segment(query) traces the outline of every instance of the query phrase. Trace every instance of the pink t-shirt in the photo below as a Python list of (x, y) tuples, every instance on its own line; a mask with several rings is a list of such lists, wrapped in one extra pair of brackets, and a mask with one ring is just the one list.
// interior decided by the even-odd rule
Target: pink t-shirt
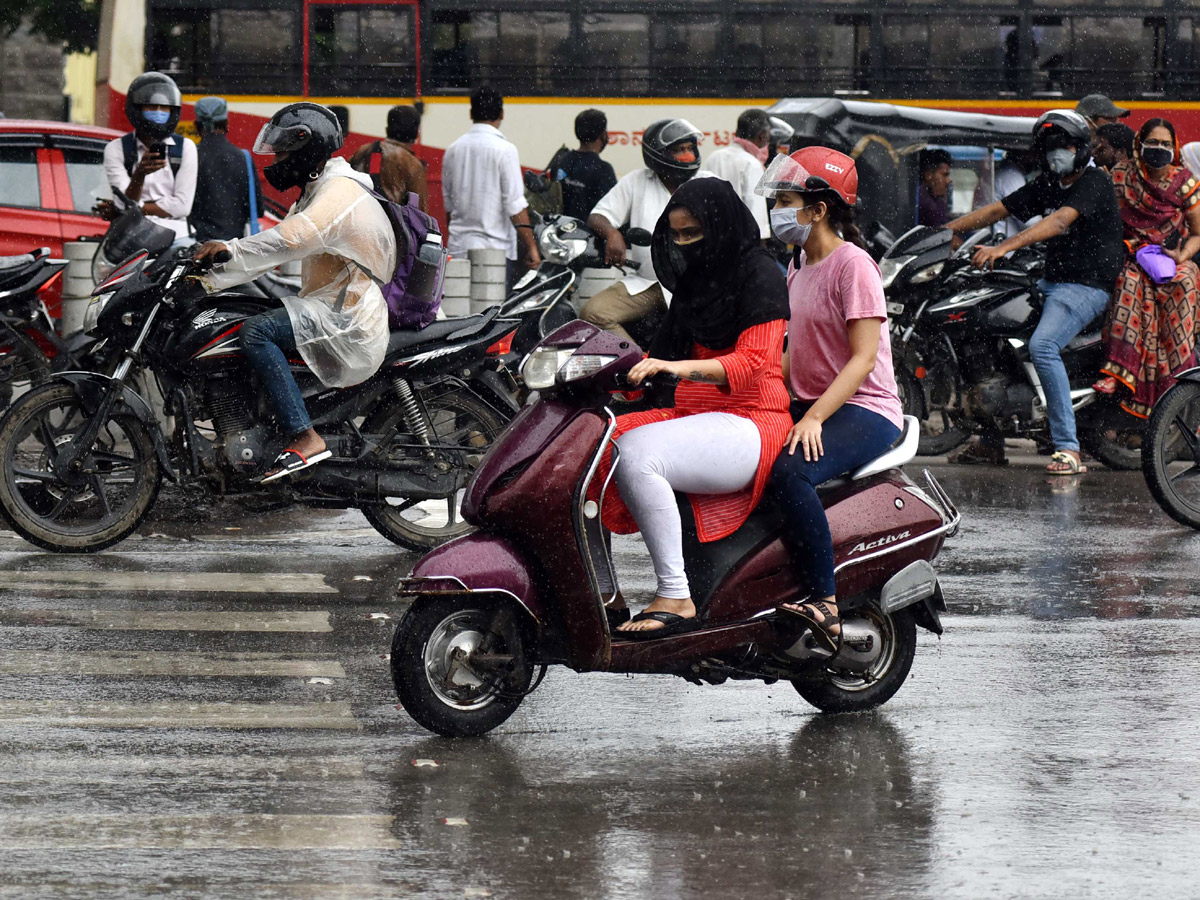
[(855, 319), (881, 318), (880, 339), (875, 367), (848, 402), (875, 412), (902, 428), (902, 410), (895, 381), (885, 299), (878, 267), (867, 252), (850, 243), (844, 243), (819, 263), (796, 268), (793, 262), (787, 275), (791, 314), (789, 326), (790, 386), (797, 399), (813, 402), (820, 397), (850, 360), (851, 352), (847, 323)]

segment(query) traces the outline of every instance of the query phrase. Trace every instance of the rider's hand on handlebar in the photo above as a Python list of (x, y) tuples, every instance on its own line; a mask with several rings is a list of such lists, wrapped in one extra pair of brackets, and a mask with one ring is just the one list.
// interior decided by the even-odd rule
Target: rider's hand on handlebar
[(633, 366), (627, 374), (626, 378), (630, 384), (636, 386), (651, 376), (662, 373), (678, 377), (678, 366), (676, 362), (650, 358), (645, 358)]
[(1006, 251), (1001, 250), (999, 245), (995, 246), (984, 246), (977, 249), (974, 254), (972, 260), (972, 266), (979, 269), (993, 269), (995, 262), (1006, 257)]
[(611, 266), (619, 266), (625, 263), (627, 251), (627, 246), (623, 236), (616, 229), (610, 232), (606, 241), (605, 252), (605, 262)]
[(224, 260), (215, 259), (220, 253), (229, 254), (228, 245), (219, 241), (210, 241), (196, 247), (193, 253), (193, 261), (198, 264), (204, 264), (199, 266), (206, 269), (228, 259), (227, 255)]

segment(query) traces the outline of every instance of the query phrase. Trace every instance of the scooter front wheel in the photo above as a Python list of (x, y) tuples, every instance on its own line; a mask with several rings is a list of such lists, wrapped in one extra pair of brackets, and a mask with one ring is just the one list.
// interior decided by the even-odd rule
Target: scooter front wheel
[(393, 682), (402, 707), (422, 726), (445, 737), (481, 736), (499, 726), (514, 713), (529, 690), (534, 668), (526, 656), (527, 636), (515, 610), (508, 603), (467, 597), (429, 597), (418, 600), (399, 622), (392, 642), (391, 667)]
[(874, 662), (864, 671), (838, 667), (836, 656), (818, 673), (793, 681), (793, 685), (802, 698), (823, 712), (836, 713), (865, 711), (879, 706), (891, 699), (906, 680), (914, 660), (916, 647), (916, 623), (910, 610), (904, 609), (886, 616), (873, 606), (850, 615), (867, 618), (881, 637), (880, 652)]

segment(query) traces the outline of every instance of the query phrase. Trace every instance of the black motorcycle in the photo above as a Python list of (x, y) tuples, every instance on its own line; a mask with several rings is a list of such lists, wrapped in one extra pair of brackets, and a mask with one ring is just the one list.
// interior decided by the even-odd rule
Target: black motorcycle
[[(587, 269), (606, 269), (604, 242), (580, 220), (560, 215), (550, 215), (541, 219), (535, 227), (542, 262), (538, 269), (525, 275), (514, 287), (513, 293), (501, 306), (501, 316), (522, 320), (512, 342), (510, 361), (516, 364), (547, 335), (577, 317), (575, 303), (582, 273)], [(652, 315), (626, 327), (641, 346), (648, 346), (662, 316)], [(621, 230), (628, 245), (649, 246), (653, 237), (646, 229), (628, 227)], [(640, 264), (628, 259), (622, 269), (637, 270)]]
[[(127, 537), (153, 507), (163, 476), (208, 493), (237, 496), (261, 508), (297, 502), (319, 507), (358, 508), (381, 534), (409, 549), (428, 549), (470, 530), (458, 512), (462, 489), (487, 448), (517, 411), (512, 384), (485, 350), (517, 326), (492, 314), (436, 322), (421, 330), (393, 332), (380, 370), (365, 382), (347, 389), (326, 389), (299, 360), (292, 366), (313, 422), (334, 456), (294, 477), (262, 485), (256, 483), (284, 446), (267, 398), (241, 351), (237, 333), (247, 318), (262, 311), (262, 305), (241, 295), (217, 294), (193, 303), (188, 277), (204, 269), (190, 260), (149, 263), (144, 252), (119, 267), (93, 298), (86, 324), (119, 358), (111, 375), (67, 371), (16, 401), (0, 423), (0, 511), (18, 533), (39, 547), (58, 552), (90, 552), (109, 547)], [(175, 422), (169, 438), (146, 400), (130, 386), (143, 370), (156, 383)]]
[(82, 333), (61, 338), (42, 298), (42, 292), (57, 280), (68, 264), (66, 260), (51, 257), (49, 248), (40, 248), (28, 254), (0, 258), (0, 410), (10, 404), (15, 388), (40, 386), (53, 372), (81, 368), (99, 368), (102, 362), (90, 355), (96, 341)]
[[(1032, 438), (1041, 445), (1049, 446), (1045, 394), (1028, 352), (1028, 343), (1037, 325), (1045, 298), (1038, 286), (1045, 258), (1039, 249), (1027, 248), (998, 263), (991, 271), (971, 268), (971, 251), (991, 235), (987, 229), (974, 233), (957, 251), (951, 251), (952, 234), (945, 229), (918, 227), (901, 236), (880, 261), (890, 322), (895, 373), (905, 413), (922, 421), (920, 454), (941, 456), (976, 434), (997, 430), (1006, 437)], [(1120, 409), (1116, 401), (1091, 389), (1103, 361), (1100, 318), (1063, 348), (1081, 446), (1109, 468), (1132, 470), (1141, 467), (1141, 422)]]

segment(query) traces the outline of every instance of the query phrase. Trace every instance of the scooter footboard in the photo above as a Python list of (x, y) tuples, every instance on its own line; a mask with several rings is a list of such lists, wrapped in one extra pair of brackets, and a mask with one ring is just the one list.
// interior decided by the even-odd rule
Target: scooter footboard
[(546, 612), (536, 584), (531, 578), (532, 566), (521, 551), (504, 538), (489, 534), (473, 533), (449, 542), (423, 557), (415, 566), (411, 576), (401, 579), (397, 591), (397, 597), (410, 597), (418, 595), (475, 593), (507, 596), (525, 610), (539, 626), (546, 622)]

